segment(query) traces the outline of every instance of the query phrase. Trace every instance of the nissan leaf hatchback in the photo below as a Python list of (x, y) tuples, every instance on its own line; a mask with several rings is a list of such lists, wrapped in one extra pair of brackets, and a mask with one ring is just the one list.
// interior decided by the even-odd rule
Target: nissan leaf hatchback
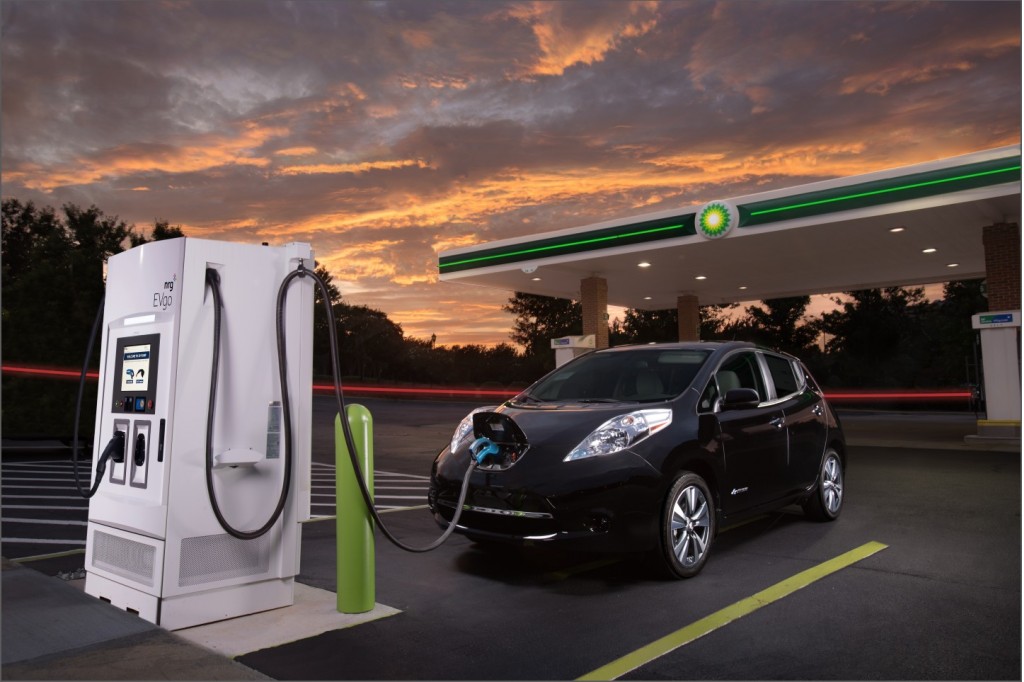
[(838, 418), (803, 364), (795, 357), (744, 343), (701, 342), (619, 347), (588, 353), (558, 368), (501, 406), (478, 409), (467, 415), (433, 463), (428, 503), (438, 524), (445, 528), (452, 519), (465, 473), (474, 454), (484, 457), (469, 479), (469, 488), (457, 531), (474, 540), (529, 544), (558, 543), (592, 551), (653, 551), (672, 577), (687, 578), (696, 575), (708, 560), (718, 527), (739, 518), (798, 502), (812, 520), (832, 521), (840, 514), (844, 498), (845, 442)]

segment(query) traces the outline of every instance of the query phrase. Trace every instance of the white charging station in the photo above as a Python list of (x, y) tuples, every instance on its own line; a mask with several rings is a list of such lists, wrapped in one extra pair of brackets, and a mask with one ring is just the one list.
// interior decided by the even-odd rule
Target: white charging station
[[(276, 331), (278, 287), (301, 263), (312, 272), (315, 265), (309, 244), (270, 247), (183, 238), (149, 243), (111, 257), (108, 262), (93, 465), (116, 430), (125, 434), (125, 461), (110, 463), (89, 506), (85, 592), (172, 630), (293, 604), (294, 576), (300, 571), (301, 521), (309, 518), (312, 393), (313, 281), (303, 278), (288, 287), (284, 316), (293, 444), (291, 454), (285, 451)], [(263, 536), (246, 541), (227, 534), (216, 518), (206, 488), (206, 442), (214, 328), (213, 298), (205, 280), (208, 267), (219, 273), (223, 300), (213, 448), (213, 484), (223, 517), (236, 529), (257, 529), (272, 516), (284, 478), (284, 458), (290, 454), (292, 463), (287, 502), (277, 523)]]
[(557, 368), (576, 357), (592, 350), (596, 347), (595, 335), (586, 335), (582, 336), (568, 336), (550, 339), (551, 348), (555, 350), (555, 362)]

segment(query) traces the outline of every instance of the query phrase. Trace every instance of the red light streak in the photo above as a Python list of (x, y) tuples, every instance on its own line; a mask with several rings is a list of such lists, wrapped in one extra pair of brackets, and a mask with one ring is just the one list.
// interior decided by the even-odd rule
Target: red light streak
[[(10, 365), (4, 364), (2, 367), (3, 372), (18, 375), (38, 377), (68, 379), (79, 379), (81, 375), (81, 370), (76, 370), (53, 368), (24, 366), (18, 365)], [(92, 380), (98, 379), (98, 372), (94, 371), (88, 371), (86, 377)]]
[[(343, 385), (344, 391), (359, 394), (389, 396), (480, 397), (510, 398), (518, 394), (522, 389), (485, 389), (463, 388), (373, 386), (354, 384)], [(835, 401), (857, 401), (970, 400), (973, 394), (970, 390), (957, 389), (943, 390), (919, 390), (894, 389), (890, 390), (873, 390), (825, 391), (826, 398)], [(80, 370), (5, 364), (1, 367), (4, 373), (28, 377), (78, 380), (81, 374)], [(334, 392), (333, 384), (313, 384), (313, 390), (317, 392)], [(98, 371), (88, 371), (86, 377), (91, 380), (98, 380)]]
[[(348, 385), (342, 385), (344, 392), (378, 394), (452, 396), (489, 396), (510, 398), (518, 394), (520, 390), (473, 389), (445, 388), (390, 387), (382, 386)], [(314, 384), (313, 390), (319, 392), (334, 392), (334, 386), (330, 384)]]
[(952, 391), (908, 391), (895, 389), (890, 391), (839, 392), (825, 392), (825, 397), (830, 400), (838, 401), (847, 400), (966, 400), (972, 398), (972, 392), (964, 390)]

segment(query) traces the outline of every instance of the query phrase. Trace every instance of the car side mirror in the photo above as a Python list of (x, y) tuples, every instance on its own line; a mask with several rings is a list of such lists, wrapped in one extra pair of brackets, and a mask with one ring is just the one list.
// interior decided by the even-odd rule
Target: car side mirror
[(749, 409), (757, 407), (760, 403), (760, 397), (756, 390), (748, 388), (737, 388), (728, 390), (721, 408), (724, 410)]

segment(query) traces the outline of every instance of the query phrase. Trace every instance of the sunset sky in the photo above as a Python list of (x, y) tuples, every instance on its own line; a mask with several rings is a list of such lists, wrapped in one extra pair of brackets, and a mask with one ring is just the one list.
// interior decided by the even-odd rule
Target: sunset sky
[(165, 219), (191, 236), (251, 243), (309, 241), (349, 302), (379, 308), (411, 335), (445, 344), (506, 342), (513, 319), (499, 309), (511, 293), (437, 281), (437, 252), (449, 248), (543, 232), (1020, 143), (1021, 127), (1021, 5), (1017, 2), (834, 2), (830, 1), (536, 2), (187, 1), (183, 0), (79, 1), (3, 0), (2, 10), (2, 195), (43, 205), (92, 204), (144, 230)]

